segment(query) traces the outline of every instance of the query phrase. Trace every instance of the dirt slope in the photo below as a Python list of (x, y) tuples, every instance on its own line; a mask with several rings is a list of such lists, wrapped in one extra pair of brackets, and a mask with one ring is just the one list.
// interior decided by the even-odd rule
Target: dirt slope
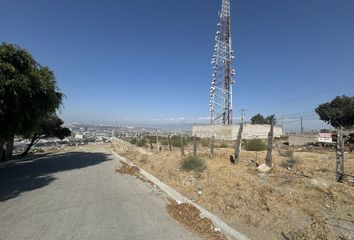
[[(134, 146), (113, 142), (112, 147), (117, 153), (125, 156), (130, 160), (194, 201), (220, 217), (239, 231), (253, 239), (354, 239), (354, 188), (351, 182), (339, 183), (334, 182), (335, 153), (328, 151), (305, 151), (297, 148), (294, 153), (297, 163), (292, 171), (282, 166), (285, 159), (283, 149), (274, 150), (273, 159), (275, 167), (267, 174), (259, 173), (253, 160), (263, 164), (266, 152), (251, 152), (243, 151), (240, 164), (236, 165), (229, 164), (229, 156), (233, 154), (233, 149), (216, 149), (216, 157), (210, 160), (207, 148), (198, 147), (198, 155), (206, 160), (207, 168), (203, 173), (185, 172), (180, 169), (181, 160), (180, 149), (175, 149), (171, 152), (165, 150), (159, 153), (145, 154)], [(345, 172), (354, 175), (354, 153), (346, 154)], [(186, 152), (190, 153), (192, 149), (187, 147)]]

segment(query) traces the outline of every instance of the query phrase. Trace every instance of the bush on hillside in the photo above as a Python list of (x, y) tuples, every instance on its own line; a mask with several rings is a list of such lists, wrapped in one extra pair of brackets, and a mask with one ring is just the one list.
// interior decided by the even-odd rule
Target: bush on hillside
[(185, 158), (183, 162), (182, 163), (182, 169), (186, 171), (190, 171), (203, 172), (206, 168), (206, 164), (204, 160), (199, 158), (195, 156), (190, 156), (186, 158)]
[(298, 162), (298, 160), (294, 157), (291, 157), (287, 158), (288, 159), (282, 161), (281, 166), (288, 169), (293, 169), (294, 167)]
[(228, 145), (224, 142), (222, 143), (216, 147), (220, 148), (228, 148)]
[(250, 140), (246, 140), (243, 147), (244, 147), (245, 150), (250, 151), (263, 151), (267, 150), (267, 147), (265, 143), (260, 139), (252, 139)]
[(144, 137), (142, 140), (138, 141), (136, 141), (136, 146), (141, 147), (145, 147), (146, 145), (146, 141)]

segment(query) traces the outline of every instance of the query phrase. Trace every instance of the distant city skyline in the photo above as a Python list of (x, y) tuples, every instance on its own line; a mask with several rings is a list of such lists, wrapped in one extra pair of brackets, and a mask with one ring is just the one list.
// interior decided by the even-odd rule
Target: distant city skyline
[[(87, 1), (83, 4), (78, 1), (44, 1), (4, 0), (2, 5), (0, 41), (13, 43), (29, 50), (40, 64), (48, 66), (55, 72), (59, 86), (67, 97), (60, 115), (66, 122), (132, 124), (136, 125), (151, 124), (160, 125), (198, 122), (207, 124), (209, 113), (209, 93), (212, 71), (210, 60), (213, 53), (214, 39), (221, 1), (194, 0), (190, 1), (164, 1), (160, 0), (142, 1)], [(241, 109), (246, 109), (246, 120), (258, 113), (265, 115), (275, 114), (280, 124), (284, 115), (288, 129), (299, 130), (301, 115), (306, 130), (328, 127), (314, 114), (314, 109), (320, 104), (331, 100), (338, 95), (354, 96), (354, 33), (353, 29), (354, 15), (354, 2), (349, 0), (338, 1), (332, 0), (295, 1), (273, 0), (231, 0), (231, 23), (235, 56), (234, 67), (236, 71), (234, 90), (234, 119), (240, 119)]]

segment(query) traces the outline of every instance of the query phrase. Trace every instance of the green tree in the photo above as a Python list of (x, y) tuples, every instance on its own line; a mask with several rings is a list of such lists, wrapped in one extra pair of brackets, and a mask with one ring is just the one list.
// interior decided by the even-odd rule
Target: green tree
[(256, 115), (251, 118), (251, 124), (267, 124), (267, 122), (265, 118), (264, 119), (263, 115), (259, 114)]
[(266, 124), (271, 124), (273, 120), (275, 124), (276, 123), (276, 119), (274, 114), (272, 115), (271, 115), (267, 117), (266, 117), (265, 121), (266, 119)]
[(263, 115), (259, 114), (256, 115), (251, 118), (251, 124), (259, 124), (263, 125), (267, 124), (271, 124), (271, 123), (273, 119), (275, 123), (276, 121), (275, 116), (274, 114), (269, 116), (265, 118)]
[(43, 120), (50, 114), (55, 113), (62, 103), (63, 95), (58, 88), (55, 80), (54, 73), (47, 67), (42, 67), (36, 62), (28, 51), (12, 44), (4, 43), (0, 45), (0, 134), (0, 156), (3, 161), (5, 156), (3, 149), (5, 142), (12, 142), (15, 135), (29, 136), (38, 129)]
[(54, 114), (51, 114), (41, 123), (37, 131), (32, 134), (31, 141), (30, 143), (22, 154), (22, 156), (27, 155), (32, 147), (41, 139), (46, 138), (55, 137), (60, 139), (61, 140), (71, 135), (71, 133), (70, 129), (61, 126), (64, 123), (59, 117)]
[(334, 98), (331, 102), (322, 104), (318, 106), (315, 110), (319, 116), (321, 120), (331, 125), (335, 128), (339, 129), (344, 128), (351, 128), (354, 124), (354, 97), (349, 97), (344, 95), (342, 96), (338, 96)]

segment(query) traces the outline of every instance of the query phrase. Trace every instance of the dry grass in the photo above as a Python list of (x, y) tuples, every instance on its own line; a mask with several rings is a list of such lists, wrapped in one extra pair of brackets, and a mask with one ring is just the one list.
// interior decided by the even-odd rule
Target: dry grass
[[(181, 157), (179, 148), (171, 152), (165, 151), (149, 155), (145, 155), (130, 149), (123, 151), (116, 150), (118, 153), (125, 156), (141, 167), (197, 203), (222, 218), (229, 224), (252, 239), (347, 239), (354, 234), (354, 187), (349, 183), (335, 183), (335, 153), (330, 151), (305, 151), (301, 149), (293, 149), (294, 155), (298, 160), (295, 169), (289, 170), (280, 166), (288, 157), (277, 152), (287, 149), (275, 149), (273, 157), (274, 166), (270, 174), (259, 174), (252, 159), (260, 164), (265, 161), (266, 152), (242, 151), (240, 164), (232, 165), (229, 161), (229, 156), (233, 154), (233, 148), (215, 149), (216, 157), (210, 160), (208, 148), (198, 148), (198, 156), (206, 160), (207, 169), (203, 173), (187, 172), (180, 170)], [(345, 155), (345, 170), (347, 174), (354, 175), (354, 153)], [(186, 153), (192, 153), (192, 147), (186, 147)], [(113, 148), (121, 149), (116, 147), (113, 142)], [(145, 161), (140, 161), (143, 157)]]
[(190, 204), (184, 203), (179, 204), (175, 201), (171, 201), (167, 206), (168, 213), (179, 222), (186, 226), (189, 229), (206, 239), (215, 240), (227, 240), (227, 238), (215, 228), (210, 220), (205, 218), (201, 218), (200, 212), (197, 208)]
[(137, 176), (138, 173), (139, 175), (140, 169), (138, 167), (134, 166), (130, 166), (126, 163), (121, 161), (122, 166), (118, 169), (116, 169), (116, 172), (123, 174), (127, 174), (135, 176)]

